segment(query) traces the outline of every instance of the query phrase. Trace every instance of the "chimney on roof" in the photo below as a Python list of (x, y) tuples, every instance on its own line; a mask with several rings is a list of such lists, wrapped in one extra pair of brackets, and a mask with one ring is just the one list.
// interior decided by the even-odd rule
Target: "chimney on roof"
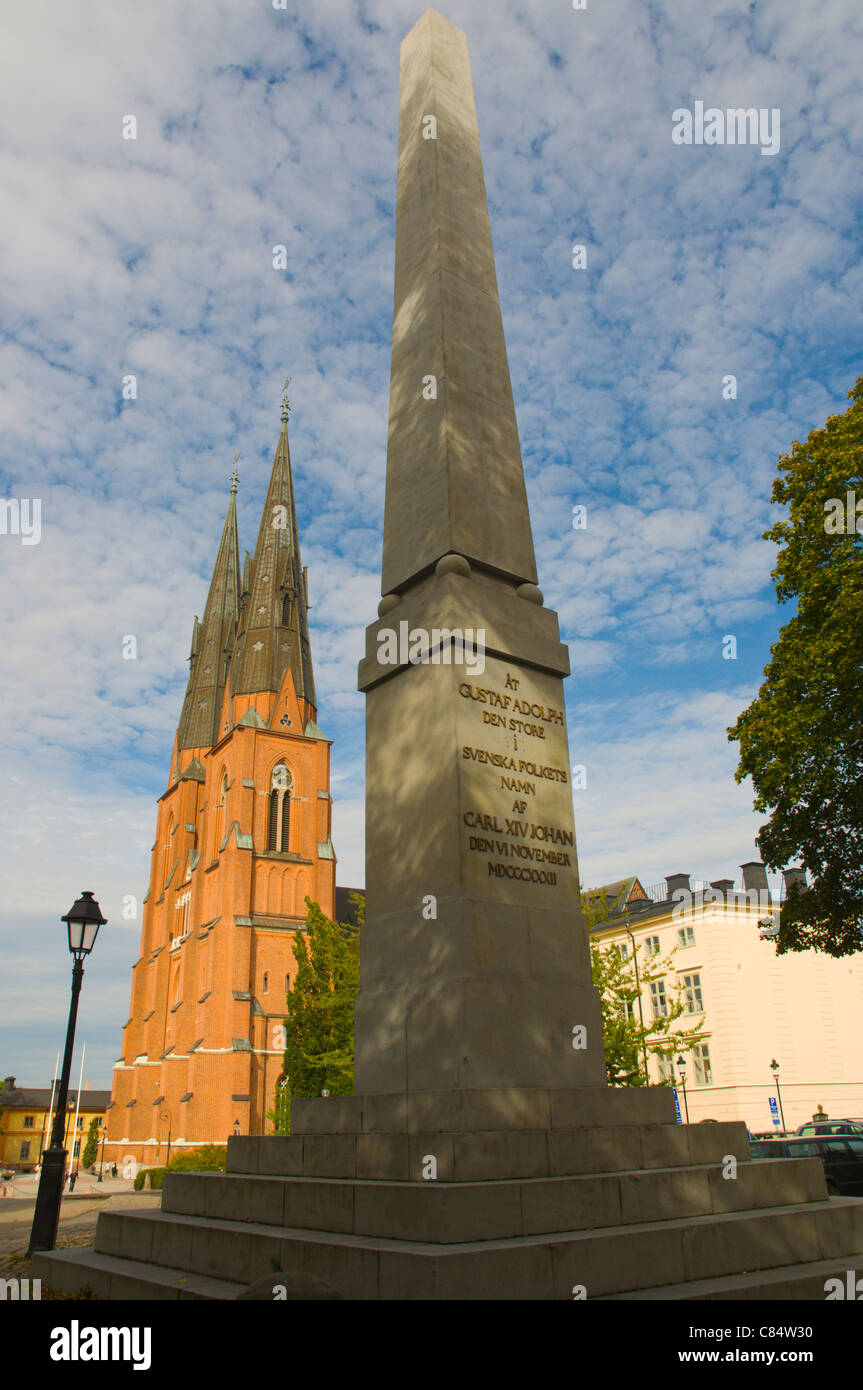
[(671, 898), (676, 891), (683, 890), (687, 893), (691, 893), (690, 881), (690, 877), (688, 873), (679, 873), (666, 877), (666, 885), (667, 897)]
[(86, 1079), (85, 1084), (85, 1090), (89, 1092), (90, 1086), (90, 1081)]
[(806, 873), (805, 868), (799, 867), (790, 867), (782, 870), (786, 896), (792, 884), (799, 883), (804, 890), (807, 886)]
[(730, 879), (722, 879), (710, 882), (710, 887), (720, 894), (726, 902), (733, 901), (734, 880)]
[(15, 1086), (16, 1078), (13, 1076), (7, 1076), (4, 1080), (4, 1088), (8, 1090), (14, 1090)]
[(763, 903), (768, 904), (771, 900), (766, 870), (762, 861), (750, 861), (741, 866), (744, 885), (744, 891), (748, 893), (755, 889), (759, 896), (759, 907)]

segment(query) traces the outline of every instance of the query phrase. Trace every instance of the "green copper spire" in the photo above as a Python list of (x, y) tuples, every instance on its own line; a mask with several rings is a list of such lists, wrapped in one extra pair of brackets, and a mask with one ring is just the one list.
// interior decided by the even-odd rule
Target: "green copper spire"
[(248, 587), (248, 598), (244, 598), (237, 647), (231, 666), (230, 687), (232, 696), (265, 692), (278, 693), (289, 665), (297, 697), (315, 707), (316, 703), (308, 629), (305, 576), (302, 570), (288, 438), (289, 406), (286, 379), (282, 405), (282, 423), (250, 573), (244, 577), (244, 590)]
[(239, 552), (236, 515), (237, 455), (234, 462), (230, 500), (202, 621), (194, 620), (190, 658), (190, 674), (178, 731), (179, 749), (211, 747), (218, 737), (217, 725), (224, 695), (228, 664), (233, 647), (239, 608)]

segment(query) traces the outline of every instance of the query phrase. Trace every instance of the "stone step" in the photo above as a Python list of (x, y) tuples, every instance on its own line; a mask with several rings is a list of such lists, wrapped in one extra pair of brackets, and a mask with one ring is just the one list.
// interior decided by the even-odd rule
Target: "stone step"
[(437, 1161), (437, 1181), (464, 1182), (537, 1177), (551, 1177), (719, 1162), (728, 1154), (742, 1161), (751, 1158), (744, 1125), (738, 1121), (689, 1126), (669, 1124), (613, 1124), (571, 1128), (441, 1132), (430, 1131), (407, 1134), (346, 1133), (230, 1138), (227, 1147), (227, 1172), (265, 1175), (422, 1181), (429, 1157)]
[(44, 1287), (76, 1294), (88, 1288), (99, 1300), (231, 1300), (245, 1292), (246, 1285), (167, 1267), (163, 1267), (105, 1254), (92, 1247), (76, 1247), (32, 1256), (33, 1277), (42, 1278)]
[(446, 1090), (393, 1095), (364, 1095), (293, 1100), (291, 1114), (292, 1131), (296, 1135), (329, 1134), (391, 1134), (464, 1133), (522, 1129), (531, 1130), (569, 1129), (610, 1125), (675, 1124), (676, 1118), (673, 1094), (669, 1087), (615, 1088), (596, 1086), (564, 1089), (517, 1088)]
[[(824, 1300), (826, 1296), (825, 1284), (828, 1279), (839, 1278), (846, 1289), (849, 1256), (817, 1262), (785, 1266), (763, 1271), (741, 1273), (672, 1285), (606, 1295), (595, 1301), (661, 1300), (666, 1301), (747, 1301)], [(855, 1279), (863, 1275), (863, 1256), (859, 1256), (854, 1272)], [(715, 1348), (720, 1345), (716, 1339), (703, 1338), (702, 1346)]]
[(818, 1201), (827, 1198), (824, 1175), (820, 1158), (739, 1163), (733, 1179), (717, 1164), (574, 1176), (451, 1184), (442, 1182), (413, 1183), (384, 1181), (195, 1173), (166, 1175), (161, 1211), (172, 1214), (447, 1244), (604, 1227)]
[[(706, 1279), (848, 1257), (848, 1268), (863, 1263), (863, 1202), (853, 1198), (834, 1198), (806, 1204), (586, 1230), (571, 1230), (494, 1240), (453, 1243), (422, 1242), (162, 1213), (104, 1213), (97, 1226), (96, 1249), (102, 1254), (247, 1285), (272, 1270), (293, 1270), (323, 1278), (349, 1299), (414, 1300), (518, 1299), (535, 1300), (572, 1299), (574, 1287), (584, 1288), (589, 1299), (630, 1290), (672, 1287)], [(39, 1276), (50, 1282), (52, 1255), (39, 1257)]]

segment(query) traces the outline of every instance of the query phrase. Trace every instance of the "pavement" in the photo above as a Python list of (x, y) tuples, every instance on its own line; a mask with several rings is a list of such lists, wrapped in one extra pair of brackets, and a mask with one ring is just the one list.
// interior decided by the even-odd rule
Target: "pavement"
[[(93, 1245), (99, 1212), (105, 1210), (137, 1209), (159, 1207), (161, 1203), (161, 1192), (134, 1192), (131, 1179), (105, 1179), (101, 1185), (88, 1177), (84, 1182), (77, 1183), (74, 1194), (65, 1193), (62, 1200), (56, 1248)], [(0, 1197), (0, 1278), (12, 1276), (27, 1278), (29, 1273), (29, 1259), (27, 1254), (39, 1175), (27, 1175), (14, 1183), (15, 1196)]]

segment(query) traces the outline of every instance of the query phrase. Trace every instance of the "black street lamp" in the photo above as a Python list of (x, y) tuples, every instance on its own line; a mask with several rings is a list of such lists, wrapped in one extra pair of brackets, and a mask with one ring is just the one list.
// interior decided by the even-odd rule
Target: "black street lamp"
[(60, 919), (67, 924), (69, 949), (73, 957), (71, 997), (63, 1065), (50, 1144), (42, 1155), (42, 1165), (28, 1252), (53, 1249), (56, 1241), (67, 1154), (64, 1144), (67, 1101), (79, 997), (83, 976), (83, 960), (91, 951), (100, 927), (107, 922), (91, 891), (84, 891), (66, 916)]
[(172, 1132), (171, 1127), (171, 1117), (170, 1112), (166, 1111), (164, 1112), (160, 1112), (160, 1120), (168, 1120), (168, 1132), (166, 1165), (166, 1169), (170, 1163), (171, 1147), (171, 1136)]
[(784, 1117), (779, 1080), (779, 1073), (780, 1067), (778, 1061), (772, 1059), (770, 1066), (773, 1073), (776, 1086), (781, 1121), (783, 1132), (785, 1132), (786, 1128)]
[(680, 1082), (683, 1093), (686, 1121), (689, 1125), (688, 1101), (686, 1091), (686, 1062), (681, 1053), (676, 1060), (680, 1076)]

